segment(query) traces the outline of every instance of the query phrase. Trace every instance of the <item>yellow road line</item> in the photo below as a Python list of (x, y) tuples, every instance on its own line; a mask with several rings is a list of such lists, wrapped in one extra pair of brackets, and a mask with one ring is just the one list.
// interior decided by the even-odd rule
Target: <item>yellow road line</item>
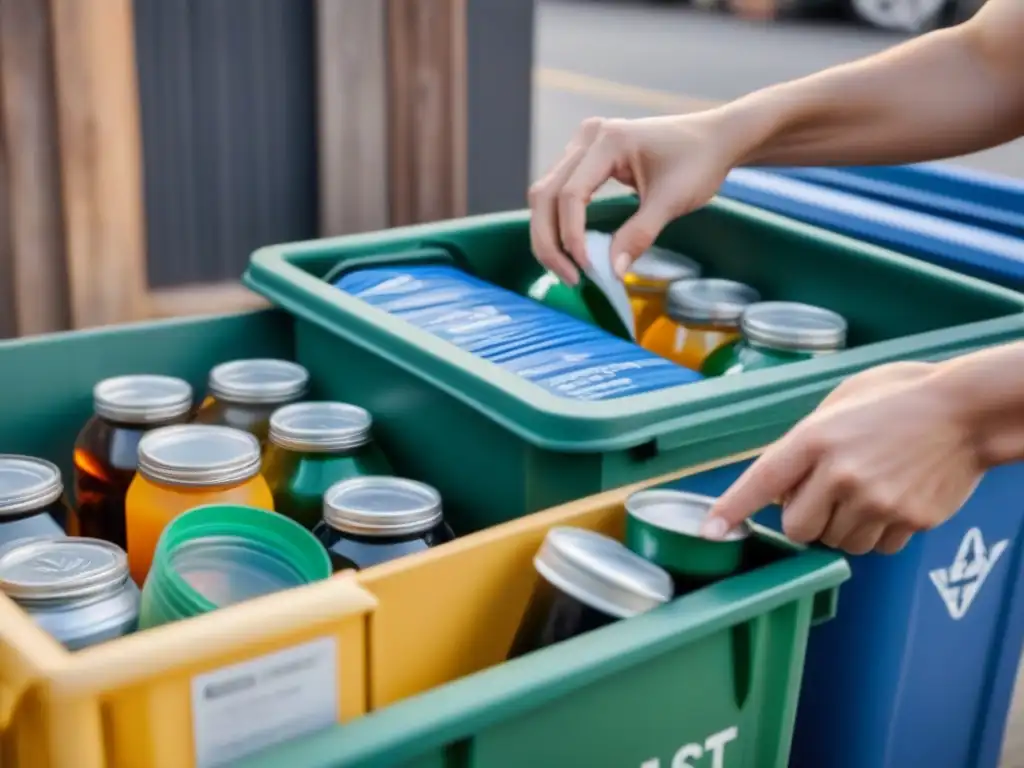
[(645, 108), (664, 113), (689, 112), (710, 108), (720, 103), (712, 100), (702, 99), (675, 93), (649, 89), (608, 80), (570, 71), (550, 68), (534, 68), (534, 82), (537, 87), (589, 96), (615, 103)]

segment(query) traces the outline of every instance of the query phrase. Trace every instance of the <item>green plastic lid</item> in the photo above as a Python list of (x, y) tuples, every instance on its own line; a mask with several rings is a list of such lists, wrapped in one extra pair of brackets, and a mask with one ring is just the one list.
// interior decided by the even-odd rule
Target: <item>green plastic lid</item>
[(143, 591), (140, 626), (149, 627), (197, 615), (252, 598), (328, 578), (333, 573), (329, 557), (316, 537), (300, 525), (282, 515), (257, 508), (233, 505), (207, 505), (188, 511), (171, 522), (160, 537)]

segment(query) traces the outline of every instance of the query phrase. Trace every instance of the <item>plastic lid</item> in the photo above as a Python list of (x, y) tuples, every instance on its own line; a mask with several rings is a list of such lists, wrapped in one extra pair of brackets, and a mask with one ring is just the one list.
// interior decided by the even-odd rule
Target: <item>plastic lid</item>
[(125, 424), (149, 424), (170, 420), (186, 414), (191, 409), (193, 397), (192, 387), (184, 380), (173, 377), (157, 375), (127, 375), (103, 380), (95, 386), (93, 392), (95, 413), (104, 418)]
[(701, 266), (697, 262), (679, 253), (657, 246), (652, 246), (634, 261), (627, 274), (632, 277), (631, 286), (634, 291), (659, 293), (663, 291), (668, 284), (676, 281), (701, 277)]
[(58, 500), (64, 491), (61, 473), (57, 466), (47, 461), (33, 457), (0, 454), (0, 517), (39, 510)]
[(5, 550), (0, 557), (0, 589), (13, 599), (21, 601), (66, 601), (82, 599), (106, 592), (122, 584), (128, 579), (129, 571), (125, 552), (114, 544), (93, 538), (57, 537), (53, 538), (28, 539)]
[(270, 419), (269, 438), (272, 443), (286, 449), (307, 452), (328, 452), (349, 450), (367, 444), (371, 439), (372, 418), (369, 412), (357, 406), (338, 402), (305, 402), (285, 406), (275, 411)]
[(674, 283), (669, 287), (666, 297), (666, 312), (674, 320), (681, 323), (705, 323), (738, 328), (742, 314), (748, 306), (760, 300), (760, 295), (755, 289), (745, 284), (729, 280), (713, 278), (705, 278)]
[[(626, 503), (626, 510), (632, 517), (654, 527), (674, 533), (701, 538), (700, 529), (716, 499), (712, 497), (679, 490), (665, 489), (653, 489), (636, 492), (629, 497)], [(747, 538), (751, 529), (746, 525), (740, 525), (731, 530), (723, 540), (728, 541), (735, 541)]]
[(844, 318), (836, 313), (826, 309), (806, 304), (793, 302), (763, 302), (749, 306), (744, 313), (741, 322), (742, 334), (751, 342), (778, 349), (817, 351), (837, 350), (845, 346), (847, 325)]
[(239, 484), (257, 475), (261, 467), (261, 450), (257, 438), (247, 432), (224, 426), (190, 424), (158, 428), (142, 437), (138, 450), (138, 470), (147, 479), (172, 485), (205, 486)]
[(209, 536), (186, 541), (171, 554), (169, 566), (193, 589), (216, 606), (221, 607), (271, 593), (307, 584), (308, 580), (297, 567), (265, 545), (242, 537), (232, 536)]
[(673, 594), (673, 581), (665, 570), (635, 554), (618, 541), (589, 530), (570, 527), (555, 527), (549, 531), (540, 550), (534, 560), (535, 569), (549, 583), (583, 603), (609, 615), (625, 618), (643, 613), (669, 601)]
[(292, 362), (275, 359), (247, 359), (220, 364), (210, 371), (208, 386), (211, 394), (220, 400), (243, 404), (284, 404), (301, 398), (307, 391), (309, 380), (308, 371), (302, 366)]
[(428, 485), (408, 479), (388, 476), (365, 476), (341, 481), (330, 487), (324, 495), (324, 521), (336, 531), (371, 536), (397, 536), (424, 532), (438, 524), (443, 519), (442, 500), (438, 491)]

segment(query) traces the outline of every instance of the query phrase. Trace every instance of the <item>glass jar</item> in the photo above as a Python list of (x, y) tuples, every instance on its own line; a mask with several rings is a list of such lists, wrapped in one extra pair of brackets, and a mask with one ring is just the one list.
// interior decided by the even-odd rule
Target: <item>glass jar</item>
[(666, 571), (632, 552), (618, 541), (597, 532), (573, 527), (556, 527), (549, 530), (533, 562), (539, 578), (509, 652), (509, 659), (549, 646), (623, 619), (644, 613), (670, 601), (673, 594), (673, 581)]
[(762, 302), (747, 307), (741, 320), (741, 338), (720, 348), (705, 361), (702, 371), (706, 376), (728, 375), (774, 367), (833, 353), (846, 347), (847, 323), (841, 315), (823, 308), (795, 302)]
[(148, 572), (157, 542), (166, 525), (181, 513), (206, 504), (239, 504), (273, 511), (273, 497), (261, 473), (261, 452), (257, 439), (249, 433), (229, 427), (191, 424), (159, 428), (145, 435), (139, 443), (138, 471), (129, 488), (126, 500), (126, 514), (129, 568), (136, 583), (142, 584)]
[(695, 279), (674, 283), (669, 287), (665, 300), (665, 314), (655, 320), (642, 338), (642, 347), (691, 370), (700, 371), (704, 360), (716, 349), (739, 336), (740, 318), (746, 307), (760, 299), (758, 292), (745, 284), (723, 279)]
[(403, 478), (380, 476), (369, 476), (342, 481), (331, 487), (324, 496), (322, 521), (313, 531), (328, 551), (335, 571), (347, 569), (362, 569), (434, 547), (454, 539), (454, 534), (443, 518), (441, 497), (435, 489), (425, 484)]
[(32, 617), (38, 625), (70, 650), (76, 650), (128, 634), (136, 628), (141, 593), (129, 577), (125, 553), (120, 547), (98, 539), (61, 537), (28, 540), (8, 548), (0, 557), (0, 589)]
[(66, 502), (61, 472), (57, 466), (47, 461), (33, 457), (0, 453), (0, 548), (20, 539), (33, 537), (64, 536), (68, 528), (74, 526), (73, 516)]
[(125, 526), (125, 497), (136, 472), (139, 443), (144, 434), (159, 427), (188, 422), (194, 396), (191, 386), (179, 378), (154, 375), (130, 375), (107, 379), (97, 384), (93, 390), (94, 414), (79, 433), (74, 450), (74, 462), (77, 508), (76, 525), (69, 531), (74, 535), (107, 540), (124, 549), (127, 545)]
[(653, 245), (634, 262), (623, 278), (634, 314), (635, 338), (639, 340), (653, 323), (665, 313), (665, 298), (670, 285), (676, 281), (699, 278), (701, 274), (701, 266), (696, 262), (681, 254)]
[(357, 406), (336, 402), (304, 402), (286, 406), (276, 411), (270, 419), (269, 441), (264, 460), (264, 475), (273, 494), (275, 510), (312, 530), (322, 518), (324, 494), (330, 487), (343, 480), (370, 475), (390, 475), (393, 471), (387, 459), (372, 439), (372, 417), (367, 411)]
[(246, 431), (256, 436), (262, 445), (267, 441), (270, 417), (277, 408), (302, 399), (307, 393), (309, 382), (309, 372), (298, 363), (275, 359), (245, 359), (220, 364), (210, 371), (208, 383), (208, 393), (195, 419), (197, 423), (227, 426)]

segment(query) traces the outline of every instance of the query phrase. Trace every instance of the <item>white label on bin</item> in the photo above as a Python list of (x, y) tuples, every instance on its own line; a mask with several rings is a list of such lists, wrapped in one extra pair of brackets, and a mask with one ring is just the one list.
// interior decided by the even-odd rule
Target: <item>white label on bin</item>
[(321, 638), (310, 642), (194, 677), (191, 686), (193, 731), (197, 768), (212, 768), (251, 754), (283, 741), (327, 727), (337, 722), (339, 709), (337, 677), (337, 644), (335, 638)]
[[(670, 768), (725, 768), (726, 747), (738, 737), (738, 727), (734, 726), (709, 736), (702, 743), (696, 742), (682, 745), (675, 753), (670, 764)], [(639, 768), (663, 768), (660, 759), (653, 758), (643, 762)]]
[(957, 621), (965, 616), (994, 566), (1008, 546), (1010, 540), (1001, 540), (986, 549), (981, 530), (975, 527), (968, 530), (961, 542), (951, 565), (929, 571), (929, 576), (952, 618)]

